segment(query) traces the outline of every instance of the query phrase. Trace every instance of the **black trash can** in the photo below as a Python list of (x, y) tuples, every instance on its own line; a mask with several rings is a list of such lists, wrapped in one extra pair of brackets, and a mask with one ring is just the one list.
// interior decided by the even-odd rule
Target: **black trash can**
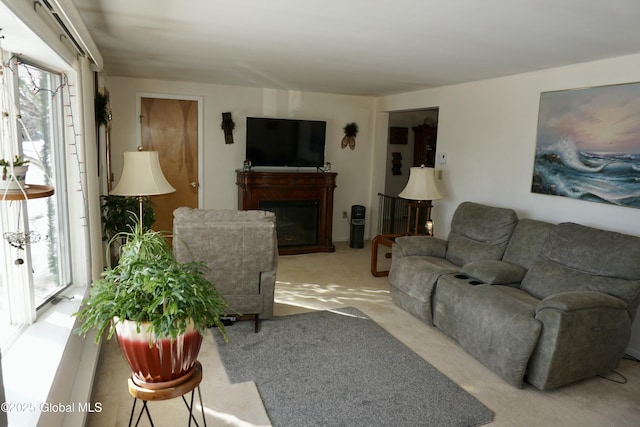
[(364, 236), (365, 214), (365, 207), (361, 205), (353, 205), (351, 209), (350, 233), (349, 244), (350, 248), (364, 248)]

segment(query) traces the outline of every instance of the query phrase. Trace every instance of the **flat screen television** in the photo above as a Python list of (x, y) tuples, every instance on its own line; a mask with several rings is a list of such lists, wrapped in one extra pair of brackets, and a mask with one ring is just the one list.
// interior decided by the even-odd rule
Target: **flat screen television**
[(252, 166), (291, 167), (323, 167), (324, 159), (326, 128), (326, 121), (320, 121), (269, 118), (247, 117), (246, 152), (246, 159), (250, 160)]

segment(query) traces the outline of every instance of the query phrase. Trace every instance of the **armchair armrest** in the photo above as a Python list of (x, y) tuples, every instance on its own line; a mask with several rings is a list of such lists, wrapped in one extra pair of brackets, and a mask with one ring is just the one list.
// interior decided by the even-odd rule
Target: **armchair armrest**
[(430, 256), (444, 258), (446, 254), (447, 245), (447, 241), (442, 239), (426, 236), (401, 236), (396, 239), (392, 248), (393, 256), (398, 257), (411, 256), (415, 255), (420, 256)]
[(466, 275), (487, 284), (501, 285), (513, 284), (521, 282), (527, 270), (523, 267), (509, 262), (494, 260), (479, 261), (469, 262), (462, 267), (461, 272)]
[(622, 300), (613, 296), (599, 292), (591, 291), (571, 291), (550, 295), (539, 302), (536, 308), (536, 315), (546, 309), (553, 309), (565, 312), (593, 309), (600, 309), (602, 308), (626, 310), (627, 304)]

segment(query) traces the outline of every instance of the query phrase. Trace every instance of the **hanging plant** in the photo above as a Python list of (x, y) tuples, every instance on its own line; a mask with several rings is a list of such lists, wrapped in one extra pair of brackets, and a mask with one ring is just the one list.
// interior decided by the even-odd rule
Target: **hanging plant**
[(345, 135), (341, 143), (341, 147), (344, 149), (348, 145), (351, 150), (354, 150), (356, 142), (355, 138), (358, 132), (358, 125), (354, 122), (346, 124), (344, 128)]
[(94, 99), (95, 107), (95, 119), (99, 125), (107, 125), (109, 118), (109, 96), (108, 92), (101, 92), (97, 91), (95, 95), (95, 101)]
[(12, 166), (15, 167), (20, 167), (25, 166), (29, 164), (30, 160), (24, 159), (23, 155), (16, 155), (13, 160), (0, 159), (0, 166), (2, 166), (2, 180), (6, 180), (8, 176), (8, 170), (7, 168)]

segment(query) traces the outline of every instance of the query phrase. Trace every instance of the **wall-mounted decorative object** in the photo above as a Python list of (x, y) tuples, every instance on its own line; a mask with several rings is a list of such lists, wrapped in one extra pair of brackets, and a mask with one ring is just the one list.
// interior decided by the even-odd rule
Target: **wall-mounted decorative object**
[(389, 144), (408, 144), (408, 127), (390, 127), (389, 134)]
[(358, 132), (358, 125), (354, 122), (346, 124), (344, 128), (345, 136), (342, 140), (341, 145), (343, 149), (348, 145), (351, 150), (355, 149), (356, 142), (355, 138)]
[[(105, 126), (105, 149), (106, 171), (107, 191), (111, 191), (112, 187), (113, 179), (111, 171), (111, 126), (112, 114), (110, 106), (110, 96), (108, 91), (104, 88), (101, 90), (97, 90), (94, 98), (96, 127)], [(98, 128), (96, 139), (98, 146), (98, 151), (100, 151), (100, 133)], [(97, 162), (97, 167), (98, 175), (100, 175), (100, 160), (98, 157)]]
[(222, 118), (221, 129), (224, 131), (225, 141), (226, 144), (234, 144), (233, 137), (233, 131), (235, 127), (235, 124), (232, 119), (230, 112), (222, 113)]
[(402, 164), (402, 156), (401, 152), (392, 152), (392, 174), (395, 175), (402, 175), (402, 170), (401, 172)]
[(637, 185), (640, 180), (640, 129), (637, 122), (640, 115), (640, 83), (567, 90), (541, 93), (532, 186), (532, 192), (536, 193), (561, 196), (628, 207), (640, 208), (640, 192)]

